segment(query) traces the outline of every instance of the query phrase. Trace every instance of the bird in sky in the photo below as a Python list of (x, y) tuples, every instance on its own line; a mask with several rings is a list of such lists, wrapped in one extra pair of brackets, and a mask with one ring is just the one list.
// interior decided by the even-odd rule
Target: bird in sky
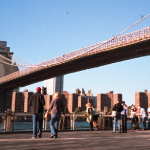
[(67, 14), (68, 14), (68, 12), (64, 12)]

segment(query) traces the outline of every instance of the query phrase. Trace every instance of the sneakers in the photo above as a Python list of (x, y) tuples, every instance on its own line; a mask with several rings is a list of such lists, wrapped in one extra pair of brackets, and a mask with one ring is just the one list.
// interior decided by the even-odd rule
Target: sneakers
[(35, 137), (32, 137), (32, 139), (35, 139)]

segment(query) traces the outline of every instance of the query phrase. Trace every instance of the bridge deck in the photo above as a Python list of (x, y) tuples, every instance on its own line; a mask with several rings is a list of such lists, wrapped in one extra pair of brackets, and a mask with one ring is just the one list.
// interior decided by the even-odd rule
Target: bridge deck
[(91, 150), (89, 149), (97, 150), (101, 149), (103, 150), (108, 149), (106, 150), (119, 149), (117, 150), (124, 149), (133, 149), (131, 150), (138, 149), (142, 150), (145, 149), (149, 149), (150, 143), (149, 144), (150, 138), (150, 130), (142, 131), (138, 131), (128, 130), (128, 133), (114, 133), (113, 134), (111, 130), (105, 130), (100, 131), (65, 131), (59, 132), (59, 137), (56, 139), (51, 139), (49, 138), (50, 134), (49, 132), (45, 132), (44, 131), (43, 136), (40, 140), (39, 138), (35, 139), (31, 139), (32, 133), (13, 133), (15, 134), (10, 133), (10, 134), (0, 133), (0, 149), (7, 150), (11, 149), (12, 150), (17, 150), (15, 149), (22, 150), (26, 149), (32, 150), (36, 150), (40, 149), (44, 150), (57, 149), (55, 150), (61, 149), (61, 150), (65, 149), (74, 150), (80, 149)]

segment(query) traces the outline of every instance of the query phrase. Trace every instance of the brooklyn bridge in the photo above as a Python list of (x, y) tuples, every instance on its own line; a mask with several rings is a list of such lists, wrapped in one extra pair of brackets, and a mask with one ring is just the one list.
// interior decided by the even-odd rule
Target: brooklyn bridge
[[(70, 73), (101, 66), (117, 62), (135, 58), (150, 55), (150, 27), (149, 27), (121, 36), (116, 36), (114, 37), (109, 40), (98, 43), (95, 44), (75, 51), (68, 53), (56, 58), (40, 63), (36, 65), (28, 65), (25, 69), (21, 70), (0, 78), (0, 87), (1, 91), (3, 91), (9, 89), (14, 89), (18, 87), (21, 87), (37, 82), (54, 77)], [(8, 60), (4, 56), (0, 55), (2, 58)]]

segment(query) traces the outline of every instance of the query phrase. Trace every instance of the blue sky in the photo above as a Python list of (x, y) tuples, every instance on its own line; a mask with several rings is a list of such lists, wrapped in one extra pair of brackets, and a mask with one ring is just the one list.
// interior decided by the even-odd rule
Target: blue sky
[[(12, 1), (8, 0), (0, 0), (0, 41), (7, 41), (7, 46), (10, 47), (11, 52), (14, 52), (14, 56), (31, 63), (36, 64), (62, 55), (90, 45), (104, 41), (118, 34), (140, 20), (140, 15), (147, 16), (150, 12), (150, 1), (148, 0), (106, 0), (16, 0)], [(120, 92), (123, 96), (123, 100), (129, 105), (135, 102), (135, 92), (144, 92), (145, 88), (150, 92), (150, 56), (146, 56), (140, 58), (124, 61), (82, 71), (65, 75), (64, 80), (64, 90), (70, 93), (75, 93), (75, 89), (83, 87), (86, 93), (90, 88), (95, 97), (99, 93), (106, 93), (113, 90), (115, 94)], [(131, 32), (150, 26), (150, 17), (128, 31)], [(26, 88), (30, 91), (36, 92), (35, 91), (36, 86), (44, 86), (43, 81), (38, 83), (21, 88), (21, 92)], [(64, 13), (68, 11), (68, 14)]]

